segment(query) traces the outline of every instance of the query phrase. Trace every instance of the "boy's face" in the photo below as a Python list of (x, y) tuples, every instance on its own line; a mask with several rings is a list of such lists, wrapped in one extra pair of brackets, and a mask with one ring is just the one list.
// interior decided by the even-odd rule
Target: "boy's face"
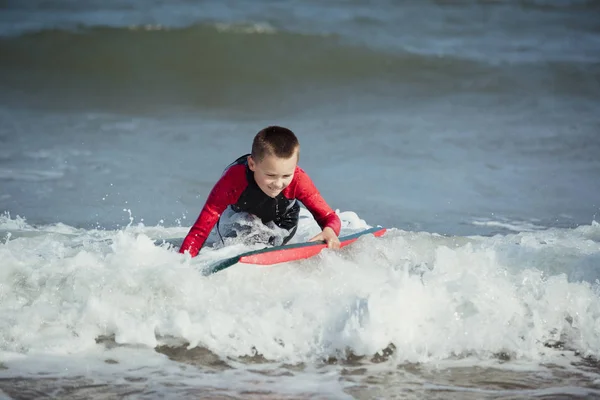
[(257, 184), (264, 193), (273, 198), (280, 194), (292, 181), (297, 164), (298, 156), (297, 150), (292, 157), (286, 159), (271, 155), (265, 156), (261, 161), (257, 162), (250, 155), (248, 158), (248, 166), (254, 173), (254, 177)]

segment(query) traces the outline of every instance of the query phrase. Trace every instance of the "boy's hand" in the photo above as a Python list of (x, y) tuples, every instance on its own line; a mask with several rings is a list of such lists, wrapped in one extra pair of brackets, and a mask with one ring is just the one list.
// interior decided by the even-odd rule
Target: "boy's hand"
[(327, 243), (328, 248), (335, 249), (340, 249), (340, 242), (338, 237), (335, 233), (331, 227), (325, 227), (322, 232), (317, 235), (308, 241), (317, 241), (322, 240)]

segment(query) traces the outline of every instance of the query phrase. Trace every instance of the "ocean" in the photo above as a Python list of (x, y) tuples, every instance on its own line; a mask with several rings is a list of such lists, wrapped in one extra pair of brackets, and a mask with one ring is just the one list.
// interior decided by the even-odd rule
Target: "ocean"
[[(437, 1), (313, 0), (201, 1), (133, 0), (8, 0), (0, 3), (0, 399), (188, 399), (600, 399), (600, 3), (592, 0)], [(301, 142), (300, 164), (342, 220), (342, 235), (379, 225), (389, 229), (383, 238), (365, 237), (342, 251), (327, 250), (310, 259), (269, 267), (237, 265), (213, 275), (203, 273), (214, 261), (258, 247), (238, 244), (223, 248), (208, 246), (194, 259), (178, 254), (170, 243), (186, 234), (225, 166), (249, 150), (254, 135), (269, 124), (292, 128)], [(295, 242), (305, 241), (320, 231), (311, 214), (304, 209)]]

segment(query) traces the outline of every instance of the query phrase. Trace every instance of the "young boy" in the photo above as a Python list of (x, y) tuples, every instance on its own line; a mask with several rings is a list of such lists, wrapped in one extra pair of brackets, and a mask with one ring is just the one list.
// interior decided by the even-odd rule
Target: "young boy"
[[(300, 208), (297, 200), (303, 203), (323, 230), (310, 241), (324, 240), (330, 248), (339, 248), (340, 244), (338, 237), (341, 226), (340, 218), (326, 203), (307, 174), (297, 166), (299, 155), (299, 141), (291, 130), (277, 126), (270, 126), (258, 132), (254, 139), (251, 154), (239, 158), (228, 167), (210, 193), (202, 211), (181, 245), (180, 253), (189, 252), (193, 258), (198, 254), (213, 227), (217, 224), (217, 229), (221, 235), (219, 222), (226, 208), (230, 214), (245, 213), (250, 216), (255, 216), (264, 224), (271, 224), (283, 229), (286, 235), (281, 243), (286, 244), (296, 232)], [(225, 236), (236, 236), (238, 232), (230, 233)]]

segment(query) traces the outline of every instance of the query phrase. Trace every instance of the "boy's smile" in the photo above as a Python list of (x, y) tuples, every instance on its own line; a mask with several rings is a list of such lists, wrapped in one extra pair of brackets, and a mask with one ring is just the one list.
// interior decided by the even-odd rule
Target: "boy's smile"
[(261, 161), (257, 162), (250, 155), (248, 158), (248, 166), (254, 173), (254, 179), (261, 190), (270, 197), (274, 198), (278, 196), (292, 181), (297, 164), (298, 158), (298, 150), (289, 158), (281, 158), (274, 155), (266, 155)]

